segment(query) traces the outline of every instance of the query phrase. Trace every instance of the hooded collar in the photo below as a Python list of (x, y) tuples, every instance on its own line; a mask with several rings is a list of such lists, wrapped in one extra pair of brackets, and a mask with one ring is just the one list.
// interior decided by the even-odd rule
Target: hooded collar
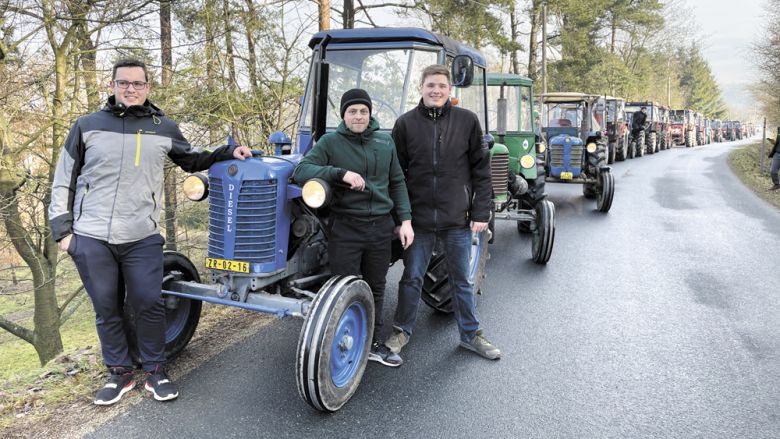
[(343, 119), (337, 128), (337, 132), (342, 135), (350, 139), (359, 141), (367, 139), (371, 137), (380, 127), (379, 122), (371, 115), (368, 126), (364, 132), (360, 133), (355, 133), (349, 130), (346, 125)]
[(429, 107), (425, 106), (423, 101), (421, 98), (418, 105), (418, 110), (426, 117), (433, 120), (436, 120), (446, 115), (449, 111), (451, 107), (451, 102), (448, 98), (445, 103), (442, 107)]
[(142, 117), (156, 116), (160, 117), (165, 115), (162, 110), (153, 104), (148, 99), (141, 105), (135, 105), (128, 107), (120, 103), (116, 103), (116, 99), (114, 95), (111, 95), (102, 110), (109, 112), (118, 117), (125, 117), (126, 115), (130, 115), (141, 118)]

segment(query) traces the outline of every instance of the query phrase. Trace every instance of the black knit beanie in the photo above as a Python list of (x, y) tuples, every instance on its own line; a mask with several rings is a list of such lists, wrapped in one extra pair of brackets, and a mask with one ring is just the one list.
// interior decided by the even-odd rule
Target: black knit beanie
[(372, 110), (372, 106), (371, 99), (367, 92), (362, 89), (351, 89), (344, 93), (341, 99), (340, 109), (340, 113), (342, 120), (347, 109), (350, 105), (357, 104), (363, 104), (367, 106), (370, 114)]

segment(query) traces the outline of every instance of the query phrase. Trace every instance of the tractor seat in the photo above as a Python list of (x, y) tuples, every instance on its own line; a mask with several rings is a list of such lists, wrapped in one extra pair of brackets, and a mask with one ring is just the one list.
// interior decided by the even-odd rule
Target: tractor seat
[(562, 127), (570, 127), (572, 126), (572, 122), (568, 119), (558, 119), (557, 124), (557, 126)]

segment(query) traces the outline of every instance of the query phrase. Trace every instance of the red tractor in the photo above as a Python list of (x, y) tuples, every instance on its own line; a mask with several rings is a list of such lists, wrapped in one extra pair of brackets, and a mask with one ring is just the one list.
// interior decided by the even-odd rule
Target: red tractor
[(694, 112), (691, 110), (671, 110), (671, 133), (672, 145), (683, 145), (686, 147), (696, 146), (696, 132), (694, 116)]
[(625, 99), (608, 96), (599, 99), (597, 106), (597, 112), (601, 109), (605, 113), (606, 125), (606, 133), (608, 140), (608, 163), (612, 163), (616, 161), (622, 161), (626, 159), (628, 152), (630, 130), (625, 112)]
[(626, 103), (626, 112), (636, 113), (640, 111), (642, 107), (646, 108), (647, 116), (645, 124), (645, 151), (648, 155), (659, 151), (659, 138), (663, 131), (663, 124), (661, 118), (660, 105), (654, 102), (646, 101), (648, 102), (630, 102)]

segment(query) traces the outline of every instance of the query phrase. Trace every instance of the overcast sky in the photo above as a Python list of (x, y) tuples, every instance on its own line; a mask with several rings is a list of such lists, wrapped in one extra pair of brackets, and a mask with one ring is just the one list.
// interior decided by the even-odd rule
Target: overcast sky
[(756, 77), (756, 71), (751, 62), (752, 55), (750, 46), (761, 34), (762, 26), (766, 25), (764, 8), (765, 0), (687, 0), (694, 8), (699, 35), (702, 41), (704, 54), (722, 90), (726, 102), (736, 110), (749, 111), (751, 98), (745, 86), (750, 84)]

